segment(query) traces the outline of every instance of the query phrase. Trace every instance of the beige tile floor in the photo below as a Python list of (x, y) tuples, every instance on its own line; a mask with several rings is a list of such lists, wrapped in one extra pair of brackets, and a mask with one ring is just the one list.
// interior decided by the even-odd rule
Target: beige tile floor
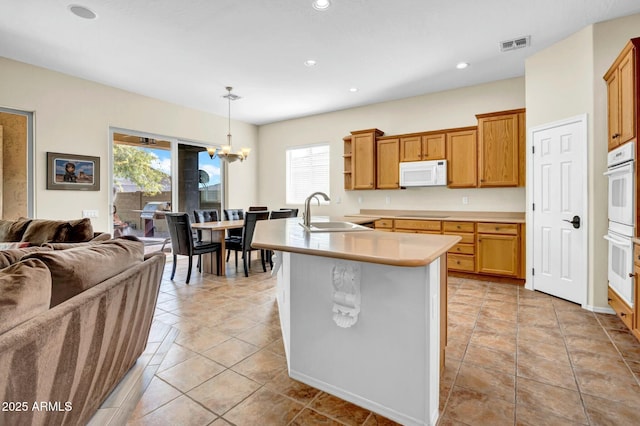
[[(147, 350), (93, 418), (90, 425), (385, 425), (394, 423), (367, 410), (290, 379), (287, 373), (274, 293), (275, 282), (255, 261), (248, 279), (230, 265), (227, 278), (194, 273), (189, 285), (185, 285), (186, 263), (184, 258), (179, 263), (175, 281), (169, 281), (171, 262), (166, 267)], [(640, 345), (615, 316), (588, 312), (573, 304), (511, 285), (449, 278), (449, 342), (445, 369), (440, 386), (440, 425), (640, 425)]]

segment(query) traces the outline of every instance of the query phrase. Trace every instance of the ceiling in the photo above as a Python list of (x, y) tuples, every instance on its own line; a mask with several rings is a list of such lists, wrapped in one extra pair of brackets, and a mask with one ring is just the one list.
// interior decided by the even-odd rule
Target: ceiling
[[(21, 0), (2, 3), (0, 7), (0, 56), (43, 67), (158, 99), (224, 116), (228, 115), (225, 86), (233, 86), (233, 92), (243, 98), (231, 104), (232, 118), (257, 125), (524, 75), (524, 59), (590, 24), (640, 12), (639, 0), (331, 0), (331, 7), (322, 13), (313, 9), (309, 0)], [(505, 52), (499, 51), (501, 41), (531, 35), (531, 47)], [(85, 6), (98, 14), (95, 20), (80, 19), (68, 10), (71, 3)], [(471, 65), (462, 71), (454, 68), (461, 60)], [(306, 59), (317, 60), (315, 67), (304, 66)]]

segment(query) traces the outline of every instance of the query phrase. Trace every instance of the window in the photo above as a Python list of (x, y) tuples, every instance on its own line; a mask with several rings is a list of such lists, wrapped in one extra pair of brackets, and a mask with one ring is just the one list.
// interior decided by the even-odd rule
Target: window
[[(320, 191), (330, 196), (329, 161), (330, 144), (318, 144), (292, 148), (288, 148), (286, 152), (286, 204), (303, 204), (305, 199), (313, 192)], [(323, 199), (321, 203), (327, 203)]]

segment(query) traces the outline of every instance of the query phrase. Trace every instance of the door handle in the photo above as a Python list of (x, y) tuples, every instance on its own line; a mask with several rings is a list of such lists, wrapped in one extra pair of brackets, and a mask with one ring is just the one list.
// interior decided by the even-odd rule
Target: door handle
[(576, 216), (573, 217), (571, 221), (569, 220), (562, 220), (564, 221), (572, 224), (575, 229), (579, 229), (581, 224), (580, 217), (576, 215)]

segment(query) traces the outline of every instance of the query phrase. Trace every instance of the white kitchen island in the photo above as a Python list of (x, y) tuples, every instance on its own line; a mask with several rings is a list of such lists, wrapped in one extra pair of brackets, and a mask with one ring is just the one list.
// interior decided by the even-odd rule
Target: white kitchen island
[(258, 221), (252, 244), (254, 248), (274, 250), (276, 254), (274, 266), (278, 276), (277, 297), (282, 331), (290, 377), (406, 425), (435, 425), (438, 418), (440, 369), (444, 361), (444, 347), (446, 343), (446, 253), (460, 238), (456, 236), (421, 234), (405, 234), (374, 231), (309, 233), (300, 224), (298, 218)]

